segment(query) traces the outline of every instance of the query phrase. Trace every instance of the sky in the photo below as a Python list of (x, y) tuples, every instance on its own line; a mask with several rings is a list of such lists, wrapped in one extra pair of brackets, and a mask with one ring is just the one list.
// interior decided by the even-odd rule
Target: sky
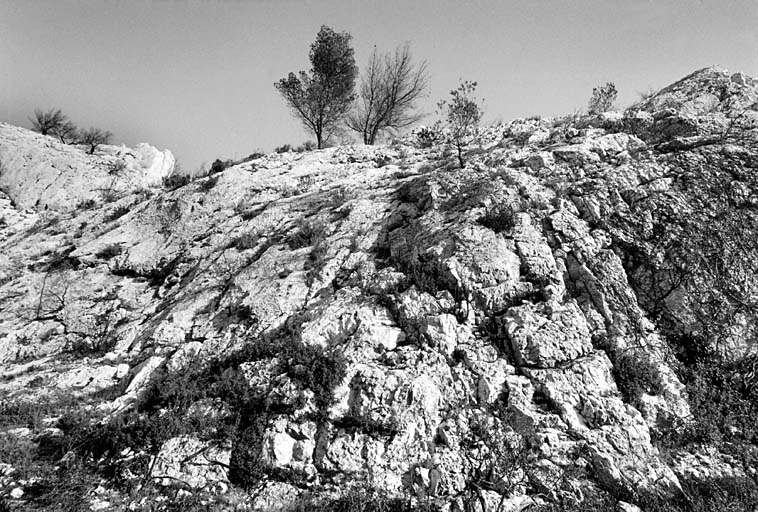
[(641, 92), (661, 88), (700, 68), (716, 65), (758, 76), (758, 0), (204, 0), (0, 0), (0, 121), (27, 127), (35, 109), (61, 108), (80, 127), (94, 126), (112, 131), (114, 143), (133, 145), (142, 141), (173, 152), (185, 170), (191, 172), (217, 158), (241, 158), (257, 150), (269, 151), (284, 143), (297, 144), (313, 138), (292, 115), (272, 84), (292, 71), (308, 70), (308, 50), (322, 24), (351, 34), (357, 65), (363, 69), (374, 46), (380, 51), (390, 51), (407, 40), (416, 59), (427, 61), (431, 79), (429, 95), (421, 103), (429, 124), (436, 120), (435, 105), (463, 80), (478, 81), (477, 96), (484, 99), (485, 122), (507, 121), (515, 117), (563, 115), (585, 106), (594, 87), (612, 80), (619, 91), (619, 106), (634, 102)]

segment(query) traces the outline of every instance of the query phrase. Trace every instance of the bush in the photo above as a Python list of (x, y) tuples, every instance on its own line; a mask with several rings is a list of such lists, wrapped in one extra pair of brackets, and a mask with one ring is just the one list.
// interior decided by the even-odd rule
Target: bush
[(604, 85), (594, 88), (588, 104), (588, 113), (592, 115), (603, 113), (612, 109), (617, 96), (617, 91), (615, 85), (611, 82), (609, 82)]
[(430, 148), (441, 143), (444, 139), (439, 122), (431, 127), (423, 127), (415, 133), (416, 143), (417, 147), (422, 148)]
[(82, 209), (86, 210), (91, 209), (97, 206), (97, 201), (91, 198), (88, 199), (80, 201), (77, 205), (77, 209)]
[(283, 145), (275, 148), (275, 152), (280, 154), (290, 152), (292, 151), (292, 146), (289, 144), (285, 144)]
[(297, 224), (296, 229), (288, 238), (287, 242), (290, 249), (295, 250), (306, 247), (313, 246), (325, 239), (327, 235), (327, 229), (326, 225), (323, 221), (306, 219), (301, 219)]
[(162, 181), (163, 187), (171, 191), (175, 190), (190, 183), (191, 179), (190, 175), (184, 174), (180, 174), (175, 171), (171, 174), (163, 177)]
[(253, 232), (245, 233), (241, 235), (234, 239), (230, 245), (235, 248), (241, 251), (249, 249), (256, 247), (260, 238), (258, 234)]
[(211, 166), (209, 173), (211, 175), (224, 171), (227, 168), (231, 167), (235, 163), (231, 160), (227, 160), (223, 161), (219, 159), (215, 159)]
[(112, 259), (112, 258), (121, 254), (122, 250), (121, 246), (117, 243), (113, 243), (106, 246), (100, 250), (96, 253), (96, 257), (107, 260)]
[(658, 391), (660, 384), (658, 376), (647, 362), (643, 360), (631, 353), (622, 352), (615, 357), (613, 361), (613, 375), (619, 389), (626, 402), (635, 405), (643, 393), (650, 394), (654, 394)]
[[(202, 192), (207, 192), (213, 189), (217, 184), (220, 177), (212, 175), (205, 180), (200, 183), (199, 190)], [(211, 171), (211, 175), (212, 173), (214, 171)]]
[(257, 152), (252, 153), (238, 162), (236, 163), (244, 163), (256, 160), (265, 156), (265, 153), (256, 151)]
[(127, 165), (125, 161), (120, 158), (109, 165), (108, 173), (112, 175), (118, 175), (126, 169)]
[(105, 218), (105, 222), (111, 222), (125, 215), (130, 211), (129, 206), (123, 205), (117, 207), (108, 214)]
[(515, 217), (516, 212), (514, 207), (510, 204), (502, 203), (494, 206), (485, 212), (477, 221), (481, 225), (490, 229), (498, 233), (506, 232), (514, 227)]
[(315, 142), (311, 141), (306, 141), (301, 145), (294, 149), (298, 153), (311, 151), (317, 148)]

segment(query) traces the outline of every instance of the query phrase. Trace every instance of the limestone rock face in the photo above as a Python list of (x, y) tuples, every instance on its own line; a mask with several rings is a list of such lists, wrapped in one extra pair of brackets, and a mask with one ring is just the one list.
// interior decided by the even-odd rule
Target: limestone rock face
[[(686, 428), (698, 414), (680, 378), (682, 339), (749, 369), (757, 332), (758, 220), (758, 139), (752, 120), (758, 85), (752, 78), (711, 69), (692, 74), (629, 110), (572, 120), (524, 119), (483, 130), (463, 170), (443, 147), (418, 148), (411, 137), (390, 146), (345, 146), (309, 152), (264, 155), (170, 191), (154, 188), (173, 168), (172, 155), (141, 144), (135, 149), (104, 147), (95, 156), (19, 128), (0, 124), (0, 392), (11, 401), (77, 399), (92, 417), (90, 429), (118, 425), (157, 483), (206, 497), (221, 509), (276, 510), (309, 509), (369, 487), (375, 500), (395, 498), (438, 505), (443, 510), (523, 510), (549, 502), (570, 504), (601, 493), (613, 495), (623, 510), (634, 510), (645, 496), (677, 497), (685, 479), (749, 476), (750, 467), (714, 449), (676, 447), (663, 458), (658, 443), (664, 433)], [(47, 418), (2, 429), (15, 442), (36, 443), (45, 427), (65, 437), (56, 413)], [(128, 451), (121, 447), (98, 462), (123, 471)], [(102, 187), (119, 192), (103, 202)], [(0, 486), (18, 485), (10, 476)]]
[(8, 195), (19, 210), (30, 209), (41, 211), (52, 211), (69, 212), (89, 200), (99, 201), (142, 188), (160, 186), (163, 179), (173, 171), (175, 160), (170, 150), (161, 151), (145, 143), (139, 144), (134, 148), (110, 146), (100, 146), (96, 154), (89, 155), (80, 147), (63, 144), (52, 137), (39, 134), (0, 122), (0, 188)]
[(228, 485), (228, 469), (231, 451), (204, 443), (192, 438), (172, 438), (164, 443), (152, 467), (150, 476), (158, 480), (165, 485), (170, 485), (178, 481), (183, 483), (192, 488), (215, 488), (225, 489)]

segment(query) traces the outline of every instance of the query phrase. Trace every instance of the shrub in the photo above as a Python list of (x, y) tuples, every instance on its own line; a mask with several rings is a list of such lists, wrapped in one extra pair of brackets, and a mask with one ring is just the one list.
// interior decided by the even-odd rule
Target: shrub
[(659, 378), (648, 363), (631, 353), (626, 352), (622, 352), (613, 359), (613, 375), (619, 389), (625, 401), (634, 405), (639, 399), (643, 393), (652, 394), (656, 393), (660, 384)]
[(485, 212), (477, 221), (481, 225), (490, 229), (498, 233), (506, 232), (514, 227), (515, 216), (516, 212), (512, 204), (502, 203), (494, 206)]
[(265, 156), (265, 153), (256, 151), (256, 152), (252, 153), (238, 162), (239, 163), (245, 163), (251, 161), (256, 160)]
[(392, 159), (390, 156), (386, 155), (382, 155), (380, 156), (375, 158), (374, 161), (377, 168), (381, 168), (392, 163)]
[(119, 159), (110, 164), (108, 171), (109, 174), (114, 175), (118, 175), (126, 169), (127, 165), (125, 161), (121, 159)]
[(212, 175), (206, 179), (207, 180), (202, 181), (199, 187), (199, 191), (203, 192), (207, 192), (213, 189), (217, 184), (220, 177)]
[(415, 132), (416, 145), (420, 148), (430, 148), (444, 141), (444, 136), (442, 133), (440, 123), (438, 122), (431, 127), (423, 127)]
[(306, 141), (301, 145), (296, 148), (295, 147), (295, 151), (299, 153), (311, 151), (315, 149), (316, 148), (316, 144), (312, 141)]
[(163, 177), (162, 182), (165, 189), (171, 190), (175, 190), (181, 187), (187, 185), (191, 181), (191, 177), (186, 174), (180, 174), (175, 171), (171, 174)]
[(280, 154), (290, 152), (292, 151), (292, 146), (289, 144), (284, 144), (284, 145), (276, 147), (275, 152)]
[(255, 248), (260, 238), (258, 234), (253, 232), (245, 233), (241, 235), (234, 239), (230, 245), (240, 251)]
[(94, 199), (90, 198), (85, 200), (80, 201), (77, 205), (77, 209), (85, 209), (83, 210), (91, 209), (98, 205), (97, 204), (97, 203)]
[(232, 160), (227, 160), (223, 161), (219, 159), (215, 159), (211, 166), (209, 173), (211, 175), (221, 172), (227, 168), (235, 164)]
[(588, 104), (588, 113), (592, 115), (602, 113), (612, 109), (617, 96), (617, 91), (615, 85), (611, 82), (609, 82), (604, 85), (594, 88)]
[(291, 233), (287, 240), (289, 248), (293, 250), (315, 245), (317, 243), (324, 240), (327, 235), (327, 229), (325, 223), (317, 220), (301, 219), (298, 223), (295, 231)]
[(100, 250), (96, 253), (96, 257), (107, 260), (111, 259), (116, 256), (122, 253), (122, 247), (117, 243), (113, 243), (115, 244), (110, 244), (106, 246)]
[(299, 343), (285, 364), (285, 368), (289, 376), (299, 381), (314, 392), (316, 405), (319, 411), (323, 411), (332, 403), (334, 389), (341, 383), (345, 376), (347, 365), (344, 355), (338, 350), (328, 350), (319, 346), (307, 345)]
[(130, 211), (129, 206), (124, 205), (120, 205), (110, 212), (105, 218), (105, 222), (110, 222), (116, 220), (121, 217), (125, 215)]

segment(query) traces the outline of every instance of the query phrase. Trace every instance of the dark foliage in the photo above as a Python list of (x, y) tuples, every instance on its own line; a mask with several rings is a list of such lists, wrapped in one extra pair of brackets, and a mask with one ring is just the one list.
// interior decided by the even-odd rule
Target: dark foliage
[(175, 172), (167, 176), (162, 179), (163, 185), (166, 189), (170, 190), (174, 190), (186, 185), (191, 182), (191, 177), (186, 174), (180, 174)]
[(350, 33), (337, 33), (327, 26), (322, 26), (315, 41), (311, 46), (310, 57), (312, 68), (309, 72), (290, 73), (287, 78), (283, 78), (273, 85), (281, 93), (294, 115), (302, 121), (306, 128), (314, 133), (318, 150), (323, 148), (325, 142), (333, 134), (355, 98), (354, 91), (357, 69), (354, 59), (354, 51), (350, 46)]
[(514, 227), (514, 223), (516, 211), (512, 204), (497, 204), (486, 211), (477, 221), (481, 225), (493, 230), (497, 233), (507, 232)]

